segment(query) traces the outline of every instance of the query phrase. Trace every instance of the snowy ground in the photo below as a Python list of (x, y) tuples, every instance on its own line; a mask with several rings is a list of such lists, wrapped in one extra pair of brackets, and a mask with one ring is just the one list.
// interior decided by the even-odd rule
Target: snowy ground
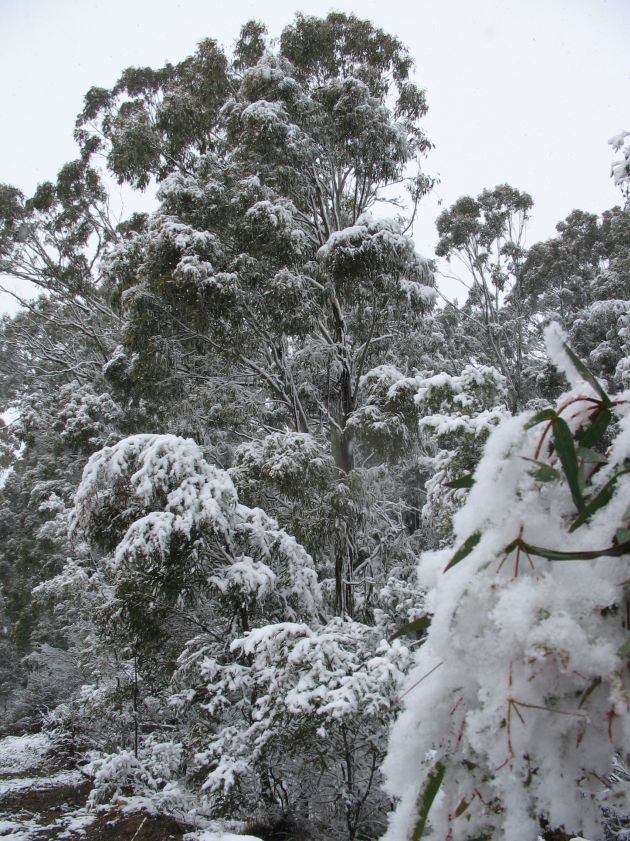
[(50, 740), (42, 734), (10, 737), (0, 740), (0, 841), (98, 841), (114, 837), (119, 841), (236, 841), (261, 841), (253, 836), (235, 834), (233, 830), (224, 829), (213, 821), (210, 828), (186, 832), (174, 819), (134, 809), (134, 805), (142, 806), (141, 798), (132, 798), (119, 808), (103, 807), (89, 813), (85, 806), (90, 784), (78, 770), (54, 770), (50, 752)]
[(50, 740), (45, 734), (27, 734), (22, 736), (8, 737), (0, 740), (0, 777), (13, 776), (26, 771), (33, 771), (42, 767), (47, 759), (46, 753), (50, 748)]

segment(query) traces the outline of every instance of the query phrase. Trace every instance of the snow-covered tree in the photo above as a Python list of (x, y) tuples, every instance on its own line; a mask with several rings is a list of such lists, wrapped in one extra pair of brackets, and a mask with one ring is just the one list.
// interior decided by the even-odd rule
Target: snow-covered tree
[(522, 283), (522, 269), (525, 257), (525, 233), (533, 202), (531, 196), (505, 184), (482, 192), (476, 199), (469, 196), (462, 197), (438, 217), (436, 224), (440, 238), (435, 250), (438, 256), (457, 259), (464, 268), (463, 284), (468, 287), (468, 296), (460, 315), (465, 323), (469, 357), (481, 364), (492, 365), (506, 378), (508, 406), (513, 413), (522, 408), (528, 396), (527, 369), (532, 349), (536, 343), (537, 333), (530, 320)]
[[(401, 44), (370, 24), (340, 13), (322, 20), (300, 16), (283, 33), (277, 50), (261, 50), (262, 31), (244, 31), (233, 65), (220, 59), (217, 46), (205, 41), (189, 61), (161, 71), (126, 71), (115, 89), (88, 93), (80, 137), (89, 152), (95, 142), (90, 125), (99, 126), (111, 166), (118, 177), (139, 184), (154, 176), (160, 179), (160, 209), (108, 257), (107, 270), (123, 301), (126, 351), (131, 360), (131, 374), (190, 402), (209, 427), (250, 438), (262, 452), (278, 447), (281, 435), (311, 435), (326, 460), (332, 458), (326, 515), (302, 530), (306, 544), (335, 580), (337, 612), (353, 612), (353, 570), (361, 555), (375, 551), (360, 516), (366, 491), (359, 467), (367, 459), (384, 461), (377, 451), (357, 453), (352, 415), (360, 406), (362, 376), (422, 329), (420, 319), (433, 302), (430, 266), (416, 255), (403, 219), (375, 217), (392, 201), (390, 187), (408, 185), (413, 207), (428, 184), (417, 165), (428, 144), (419, 125), (426, 108), (423, 94), (409, 79), (411, 60)], [(201, 84), (207, 63), (222, 65), (212, 94), (192, 134), (179, 135), (170, 117), (175, 89), (194, 69)], [(274, 492), (271, 511), (289, 525), (300, 492), (291, 500), (284, 485)], [(134, 128), (153, 140), (156, 158), (139, 158), (141, 144)], [(342, 525), (321, 542), (322, 522), (334, 517)], [(238, 477), (247, 487), (246, 456), (240, 459)], [(285, 448), (288, 453), (298, 439), (288, 437)]]
[(192, 641), (181, 659), (177, 680), (185, 689), (172, 699), (180, 709), (196, 711), (196, 725), (190, 732), (189, 749), (197, 749), (190, 763), (215, 809), (251, 817), (251, 803), (259, 803), (259, 818), (286, 814), (326, 835), (332, 831), (349, 839), (375, 837), (383, 830), (389, 802), (380, 790), (380, 767), (385, 753), (387, 728), (398, 707), (398, 691), (409, 662), (409, 650), (397, 642), (390, 645), (383, 640), (383, 630), (336, 617), (324, 626), (313, 628), (301, 623), (268, 624), (231, 643), (233, 658), (230, 663), (212, 653), (202, 639)]
[[(530, 307), (540, 321), (559, 320), (568, 332), (571, 345), (585, 361), (596, 376), (604, 377), (615, 387), (624, 387), (625, 360), (628, 354), (626, 317), (630, 299), (630, 213), (617, 207), (603, 213), (601, 218), (576, 210), (556, 226), (559, 235), (530, 249), (523, 268), (522, 285)], [(554, 396), (561, 384), (548, 367), (539, 371), (537, 378), (539, 388), (546, 397)]]
[[(57, 579), (47, 584), (47, 591), (56, 590), (79, 602), (95, 630), (87, 635), (87, 648), (93, 659), (92, 674), (101, 688), (115, 677), (116, 692), (124, 683), (125, 709), (133, 708), (134, 742), (138, 747), (138, 706), (142, 694), (164, 693), (176, 662), (187, 640), (202, 631), (209, 636), (215, 651), (224, 653), (233, 637), (267, 621), (315, 619), (320, 608), (321, 598), (311, 558), (298, 543), (260, 510), (239, 505), (234, 487), (227, 473), (208, 464), (195, 442), (173, 436), (144, 434), (129, 437), (94, 454), (86, 466), (75, 499), (72, 525), (78, 550)], [(95, 658), (98, 652), (109, 663), (110, 673)]]
[(385, 837), (394, 840), (429, 837), (534, 839), (546, 829), (597, 839), (605, 838), (602, 809), (627, 811), (628, 786), (615, 771), (615, 755), (625, 757), (630, 723), (630, 687), (628, 680), (627, 558), (630, 548), (628, 525), (630, 393), (623, 392), (611, 398), (567, 346), (554, 324), (545, 333), (550, 356), (572, 386), (555, 408), (505, 419), (491, 435), (464, 507), (454, 515), (455, 547), (423, 555), (419, 567), (420, 581), (427, 587), (426, 608), (431, 623), (408, 680), (404, 710), (394, 729), (385, 766), (388, 791), (401, 800)]
[(620, 187), (627, 200), (628, 194), (628, 181), (630, 177), (630, 144), (628, 140), (630, 134), (625, 130), (610, 138), (608, 142), (612, 149), (616, 154), (621, 153), (621, 157), (612, 164), (611, 172), (615, 185)]

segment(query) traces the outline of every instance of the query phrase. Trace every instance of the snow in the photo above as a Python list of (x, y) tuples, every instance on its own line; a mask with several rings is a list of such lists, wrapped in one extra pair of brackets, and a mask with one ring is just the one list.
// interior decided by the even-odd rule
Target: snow
[(249, 835), (236, 834), (231, 832), (225, 832), (221, 830), (201, 830), (196, 832), (187, 833), (184, 837), (183, 841), (261, 841), (260, 838)]
[[(227, 473), (208, 464), (195, 441), (171, 435), (138, 434), (124, 439), (112, 447), (107, 447), (92, 455), (84, 470), (82, 480), (75, 497), (75, 524), (88, 522), (96, 502), (103, 499), (103, 488), (120, 488), (122, 482), (126, 482), (137, 504), (152, 507), (162, 495), (166, 495), (166, 511), (150, 512), (151, 522), (134, 523), (129, 530), (127, 550), (132, 553), (153, 526), (157, 528), (156, 539), (159, 545), (167, 539), (162, 532), (175, 530), (187, 535), (195, 525), (209, 525), (220, 534), (228, 535), (230, 531), (230, 519), (236, 503), (236, 491)], [(119, 556), (125, 548), (122, 543), (118, 550)]]
[[(612, 544), (617, 527), (625, 522), (630, 479), (620, 476), (611, 501), (592, 516), (587, 529), (568, 530), (577, 513), (566, 481), (537, 482), (531, 474), (531, 458), (536, 454), (558, 467), (557, 454), (548, 447), (539, 451), (544, 425), (526, 429), (530, 414), (504, 418), (491, 434), (463, 507), (455, 513), (453, 547), (423, 554), (418, 567), (418, 583), (426, 589), (426, 607), (432, 618), (425, 643), (418, 651), (404, 691), (405, 708), (393, 730), (389, 754), (384, 767), (389, 794), (400, 799), (384, 841), (408, 839), (418, 819), (418, 799), (438, 762), (446, 769), (441, 790), (430, 811), (431, 837), (449, 837), (455, 841), (477, 835), (501, 836), (510, 841), (539, 835), (538, 816), (544, 815), (553, 827), (562, 826), (599, 839), (603, 787), (599, 781), (611, 778), (615, 750), (624, 753), (630, 731), (630, 690), (625, 663), (619, 652), (628, 635), (616, 610), (628, 573), (615, 559), (555, 562), (508, 547), (519, 535), (531, 545), (566, 551), (602, 549)], [(545, 331), (551, 361), (567, 374), (573, 388), (558, 403), (571, 406), (570, 427), (585, 423), (593, 406), (593, 388), (582, 380), (563, 347), (564, 336), (555, 325)], [(613, 407), (621, 423), (606, 465), (586, 490), (593, 495), (630, 455), (629, 394), (621, 394)], [(446, 571), (456, 549), (477, 532), (478, 542), (461, 562)], [(628, 792), (619, 784), (607, 796), (627, 806)], [(465, 820), (453, 816), (460, 803), (466, 803)], [(429, 385), (443, 387), (445, 379), (439, 376)]]
[(420, 302), (426, 305), (430, 305), (434, 303), (437, 296), (437, 292), (435, 288), (420, 283), (416, 281), (401, 279), (399, 282), (400, 289), (406, 296), (409, 303)]
[(58, 838), (62, 839), (66, 838), (70, 839), (77, 835), (86, 835), (86, 830), (96, 819), (96, 815), (92, 814), (83, 814), (83, 810), (79, 810), (62, 819), (65, 828), (64, 831), (58, 834)]
[(629, 136), (629, 133), (624, 130), (619, 133), (615, 135), (608, 140), (608, 144), (612, 147), (615, 152), (618, 152), (623, 146), (625, 142), (625, 138)]
[(0, 775), (5, 776), (35, 769), (41, 767), (46, 758), (46, 753), (51, 749), (51, 740), (44, 734), (27, 734), (19, 736), (8, 736), (0, 741)]
[(0, 797), (8, 794), (12, 794), (27, 790), (43, 790), (60, 786), (74, 786), (79, 784), (85, 780), (79, 771), (61, 771), (45, 777), (17, 777), (9, 779), (0, 780)]

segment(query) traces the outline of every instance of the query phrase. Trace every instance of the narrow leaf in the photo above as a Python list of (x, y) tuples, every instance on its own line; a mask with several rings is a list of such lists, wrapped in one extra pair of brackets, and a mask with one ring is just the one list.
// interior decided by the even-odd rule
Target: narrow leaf
[(456, 809), (455, 808), (454, 817), (456, 818), (460, 817), (468, 808), (471, 802), (462, 799)]
[(452, 481), (444, 483), (446, 487), (453, 489), (467, 489), (471, 488), (474, 484), (474, 479), (472, 474), (467, 474)]
[(578, 446), (577, 451), (577, 455), (579, 459), (586, 463), (593, 464), (602, 463), (606, 463), (606, 457), (602, 454), (588, 447)]
[(585, 381), (592, 385), (593, 387), (600, 396), (603, 402), (607, 407), (611, 405), (611, 400), (595, 377), (589, 370), (582, 361), (572, 350), (566, 343), (563, 347), (573, 364)]
[(560, 480), (561, 476), (559, 471), (542, 461), (523, 457), (527, 461), (531, 461), (538, 469), (530, 471), (530, 475), (538, 481), (544, 482)]
[(419, 806), (419, 816), (412, 837), (411, 841), (418, 841), (422, 838), (430, 809), (443, 781), (446, 769), (442, 763), (438, 762), (430, 773), (420, 799)]
[(555, 448), (561, 462), (573, 499), (578, 511), (582, 511), (584, 507), (584, 502), (579, 485), (579, 477), (577, 456), (571, 432), (567, 424), (563, 419), (558, 417), (555, 421), (553, 426), (554, 442)]
[(394, 634), (389, 637), (388, 641), (391, 642), (404, 635), (408, 635), (412, 633), (426, 631), (430, 625), (431, 617), (425, 616), (407, 623), (399, 628)]
[(556, 410), (549, 408), (539, 412), (530, 419), (526, 424), (525, 429), (529, 429), (545, 421), (554, 420), (557, 416)]
[(627, 528), (618, 528), (615, 534), (615, 539), (618, 545), (625, 542), (630, 541), (630, 530)]
[(608, 481), (593, 498), (589, 500), (579, 515), (570, 526), (569, 531), (572, 532), (588, 521), (593, 514), (602, 507), (608, 504), (613, 495), (618, 478), (625, 473), (630, 472), (630, 467), (619, 472)]
[(546, 558), (553, 561), (592, 560), (601, 557), (619, 557), (630, 553), (630, 540), (602, 549), (564, 552), (556, 550), (540, 547), (523, 542), (521, 547), (531, 554)]
[(481, 536), (481, 532), (475, 532), (466, 539), (466, 540), (456, 552), (443, 571), (445, 572), (457, 564), (471, 553), (472, 551), (479, 542)]
[(588, 448), (592, 447), (602, 439), (612, 419), (612, 415), (609, 409), (605, 409), (596, 413), (590, 423), (580, 429), (576, 436), (578, 443), (583, 447)]

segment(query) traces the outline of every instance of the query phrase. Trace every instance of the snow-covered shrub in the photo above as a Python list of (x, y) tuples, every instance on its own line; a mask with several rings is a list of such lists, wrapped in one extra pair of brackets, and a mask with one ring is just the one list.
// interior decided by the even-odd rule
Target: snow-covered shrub
[(507, 412), (503, 404), (506, 397), (506, 379), (493, 367), (468, 364), (456, 377), (443, 373), (424, 377), (420, 375), (407, 381), (411, 386), (419, 419), (419, 430), (427, 452), (423, 465), (426, 479), (422, 520), (428, 546), (442, 546), (452, 538), (452, 517), (465, 501), (469, 482), (468, 477), (477, 465), (489, 434)]
[(630, 392), (610, 397), (570, 350), (553, 324), (546, 332), (549, 355), (572, 385), (556, 408), (504, 419), (489, 439), (465, 504), (454, 516), (455, 547), (423, 554), (419, 567), (419, 582), (427, 588), (426, 606), (432, 622), (407, 682), (404, 710), (394, 728), (385, 769), (388, 792), (400, 800), (385, 837), (389, 841), (418, 840), (426, 830), (431, 837), (458, 840), (479, 838), (533, 841), (546, 827), (595, 839), (604, 839), (602, 808), (628, 811), (628, 785), (615, 773), (614, 754), (626, 756), (630, 727), (629, 632), (627, 611), (630, 499)]
[(319, 595), (312, 560), (302, 547), (261, 510), (240, 505), (229, 474), (209, 464), (194, 441), (170, 435), (135, 435), (98, 452), (88, 461), (75, 501), (75, 530), (106, 552), (91, 580), (105, 596), (101, 611), (109, 628), (127, 629), (129, 638), (172, 636), (174, 616), (188, 623), (188, 635), (205, 620), (216, 621), (217, 612), (226, 617), (238, 615), (245, 631), (265, 604), (267, 616), (293, 617), (317, 614)]
[(621, 187), (624, 192), (627, 191), (630, 174), (630, 141), (628, 140), (630, 133), (625, 130), (610, 138), (608, 142), (615, 153), (621, 153), (621, 157), (612, 163), (612, 175), (615, 185)]
[(120, 750), (114, 753), (97, 755), (83, 767), (83, 773), (93, 779), (93, 787), (88, 799), (88, 806), (93, 806), (105, 802), (112, 802), (121, 796), (143, 796), (149, 798), (152, 805), (161, 811), (170, 811), (190, 807), (190, 796), (179, 784), (178, 779), (181, 774), (181, 769), (183, 750), (180, 744), (170, 741), (163, 742), (150, 737), (145, 742), (138, 756), (127, 750)]
[(319, 615), (321, 596), (312, 560), (303, 547), (260, 509), (241, 505), (228, 473), (209, 464), (194, 441), (170, 435), (136, 435), (98, 452), (89, 460), (75, 498), (73, 518), (76, 558), (69, 559), (61, 574), (46, 584), (46, 592), (66, 598), (82, 618), (79, 646), (85, 677), (90, 681), (65, 708), (57, 723), (57, 730), (64, 726), (84, 744), (108, 753), (117, 747), (141, 755), (154, 732), (164, 734), (164, 725), (176, 742), (179, 725), (167, 704), (169, 683), (178, 658), (188, 641), (202, 630), (212, 636), (214, 657), (225, 656), (231, 641), (251, 628), (269, 621), (312, 621)]
[[(231, 659), (213, 655), (213, 644), (202, 638), (192, 642), (181, 659), (177, 681), (182, 689), (173, 699), (174, 707), (191, 712), (188, 740), (196, 752), (189, 765), (216, 810), (260, 819), (293, 812), (297, 819), (307, 819), (323, 833), (328, 826), (350, 838), (372, 836), (381, 829), (390, 803), (377, 788), (388, 726), (398, 707), (397, 693), (411, 656), (408, 649), (398, 642), (385, 643), (382, 629), (338, 618), (317, 629), (301, 623), (278, 623), (259, 628), (231, 644)], [(258, 815), (252, 815), (253, 803), (258, 803)]]

